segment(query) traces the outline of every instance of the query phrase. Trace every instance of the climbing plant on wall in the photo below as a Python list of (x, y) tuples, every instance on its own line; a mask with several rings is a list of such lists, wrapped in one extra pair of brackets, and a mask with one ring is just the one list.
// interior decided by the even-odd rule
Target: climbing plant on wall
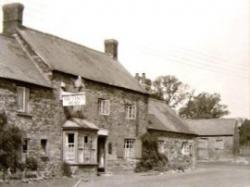
[(141, 172), (151, 170), (159, 170), (161, 171), (166, 169), (166, 164), (167, 166), (168, 161), (167, 157), (163, 154), (159, 153), (158, 149), (158, 145), (157, 138), (154, 136), (148, 133), (146, 133), (141, 137), (142, 143), (142, 157), (140, 161), (137, 165), (135, 171), (137, 172)]

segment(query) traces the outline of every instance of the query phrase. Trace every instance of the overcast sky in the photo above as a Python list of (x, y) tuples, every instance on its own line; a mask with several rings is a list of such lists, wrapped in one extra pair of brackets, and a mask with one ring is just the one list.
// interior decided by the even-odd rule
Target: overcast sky
[[(103, 51), (103, 41), (109, 38), (113, 38), (119, 40), (119, 60), (129, 71), (132, 74), (145, 72), (148, 77), (153, 79), (160, 75), (175, 75), (183, 82), (189, 84), (191, 88), (195, 89), (197, 93), (203, 91), (220, 93), (222, 97), (222, 102), (228, 106), (231, 113), (229, 117), (249, 117), (250, 113), (249, 84), (249, 50), (248, 46), (249, 42), (248, 18), (249, 7), (248, 0), (104, 0), (19, 0), (15, 1), (11, 0), (0, 0), (1, 5), (12, 2), (21, 2), (25, 5), (24, 16), (24, 25), (71, 40), (92, 48)], [(2, 21), (2, 14), (0, 18)]]

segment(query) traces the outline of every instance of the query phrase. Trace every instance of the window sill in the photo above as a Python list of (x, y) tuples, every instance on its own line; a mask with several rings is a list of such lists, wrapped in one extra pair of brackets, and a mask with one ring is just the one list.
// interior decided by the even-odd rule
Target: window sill
[(68, 163), (69, 165), (74, 166), (96, 166), (99, 164), (97, 163)]
[(136, 120), (136, 118), (126, 118), (126, 120)]
[(103, 114), (99, 113), (100, 116), (110, 116), (110, 114)]
[(16, 112), (18, 116), (31, 117), (33, 116), (30, 114), (31, 113), (16, 111), (18, 112)]

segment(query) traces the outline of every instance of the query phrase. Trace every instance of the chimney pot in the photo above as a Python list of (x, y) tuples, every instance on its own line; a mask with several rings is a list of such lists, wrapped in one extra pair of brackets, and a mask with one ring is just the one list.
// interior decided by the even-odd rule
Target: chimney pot
[(113, 59), (117, 60), (118, 54), (118, 41), (113, 39), (108, 39), (107, 41), (106, 39), (104, 43), (105, 47), (105, 53), (110, 55), (114, 58)]
[(21, 3), (10, 3), (12, 4), (7, 4), (2, 7), (3, 11), (3, 33), (6, 34), (11, 35), (15, 33), (16, 33), (18, 27), (22, 26), (23, 15), (23, 11), (24, 7)]

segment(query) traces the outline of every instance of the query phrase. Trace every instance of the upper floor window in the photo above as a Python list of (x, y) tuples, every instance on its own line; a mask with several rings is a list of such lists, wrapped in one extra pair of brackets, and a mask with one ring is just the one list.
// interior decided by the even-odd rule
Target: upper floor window
[(19, 86), (21, 87), (17, 87), (17, 109), (19, 112), (23, 112), (28, 113), (29, 111), (29, 98), (30, 92), (29, 88), (23, 87)]
[(136, 104), (127, 104), (126, 107), (126, 118), (129, 119), (136, 119)]
[(106, 99), (100, 99), (98, 100), (99, 110), (99, 114), (104, 115), (109, 115), (110, 113), (110, 101)]

